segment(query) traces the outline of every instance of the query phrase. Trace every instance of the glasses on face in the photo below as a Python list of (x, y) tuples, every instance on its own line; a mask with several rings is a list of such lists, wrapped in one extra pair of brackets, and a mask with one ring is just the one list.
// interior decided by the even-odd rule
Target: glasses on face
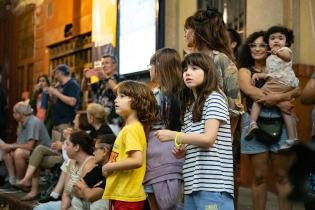
[(94, 147), (94, 151), (98, 150), (102, 150), (106, 148), (107, 150), (111, 150), (112, 148), (112, 146), (108, 144), (104, 143), (99, 143), (99, 147)]
[(250, 46), (248, 47), (253, 48), (258, 48), (256, 47), (261, 48), (267, 48), (268, 45), (266, 44), (262, 44), (264, 43), (258, 44), (252, 43), (248, 45)]

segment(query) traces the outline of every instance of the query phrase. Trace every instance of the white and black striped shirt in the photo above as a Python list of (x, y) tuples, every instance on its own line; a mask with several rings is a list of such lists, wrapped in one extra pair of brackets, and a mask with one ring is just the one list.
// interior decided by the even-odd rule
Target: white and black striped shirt
[(203, 109), (201, 121), (193, 123), (192, 118), (192, 111), (187, 110), (184, 117), (184, 125), (181, 130), (185, 133), (204, 133), (205, 123), (208, 119), (216, 119), (220, 121), (220, 124), (215, 143), (211, 148), (203, 148), (193, 145), (186, 145), (186, 149), (187, 149), (183, 168), (184, 186), (184, 194), (190, 194), (195, 191), (226, 192), (233, 196), (234, 183), (233, 178), (233, 166), (232, 145), (232, 141), (229, 114), (227, 104), (224, 97), (220, 93), (213, 91), (208, 97), (205, 102)]

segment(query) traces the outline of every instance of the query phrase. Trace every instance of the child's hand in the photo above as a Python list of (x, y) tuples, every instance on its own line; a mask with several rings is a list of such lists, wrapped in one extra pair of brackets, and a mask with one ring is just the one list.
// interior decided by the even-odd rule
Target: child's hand
[(255, 85), (256, 81), (259, 80), (259, 77), (257, 73), (254, 73), (251, 80), (252, 84)]
[(181, 145), (181, 146), (177, 148), (178, 147), (174, 147), (172, 151), (173, 155), (178, 159), (184, 158), (186, 153), (186, 147), (183, 145)]
[(110, 163), (108, 163), (102, 166), (102, 173), (104, 177), (107, 177), (112, 171), (111, 165), (113, 164)]
[(279, 48), (274, 48), (270, 50), (270, 53), (274, 55), (278, 55), (277, 54), (279, 50)]
[(177, 132), (175, 131), (174, 131), (163, 129), (164, 130), (160, 130), (156, 132), (155, 132), (154, 136), (155, 134), (156, 138), (162, 142), (167, 141), (173, 140), (175, 137)]

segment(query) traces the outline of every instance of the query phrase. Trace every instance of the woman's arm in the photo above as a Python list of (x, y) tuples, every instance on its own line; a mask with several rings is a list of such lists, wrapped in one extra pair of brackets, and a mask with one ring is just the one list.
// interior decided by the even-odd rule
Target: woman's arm
[(75, 196), (88, 201), (91, 202), (93, 202), (102, 198), (102, 195), (104, 191), (105, 190), (100, 187), (96, 187), (90, 188), (85, 182), (83, 178), (81, 178), (74, 186), (74, 194)]
[[(219, 128), (220, 124), (220, 121), (216, 119), (208, 119), (207, 121), (206, 119), (204, 133), (199, 134), (195, 133), (180, 133), (178, 137), (177, 138), (179, 143), (184, 144), (188, 144), (195, 145), (201, 147), (208, 148), (212, 146), (215, 142)], [(164, 141), (169, 141), (175, 139), (178, 132), (169, 130), (160, 130), (155, 133), (155, 134), (157, 138), (158, 139), (163, 142)]]
[(300, 91), (299, 87), (285, 93), (276, 93), (270, 94), (270, 92), (264, 91), (256, 87), (251, 84), (251, 80), (250, 71), (246, 68), (241, 68), (239, 71), (240, 88), (244, 94), (253, 99), (253, 100), (266, 105), (269, 106), (273, 106), (277, 104), (282, 101), (290, 101), (300, 95)]
[(272, 93), (271, 95), (271, 92), (265, 91), (265, 96), (261, 99), (256, 102), (262, 103), (268, 106), (277, 106), (282, 103), (280, 102), (285, 102), (285, 101), (289, 102), (298, 97), (299, 95), (300, 97), (301, 92), (299, 87), (296, 87), (296, 88), (290, 91), (283, 93)]
[(315, 104), (315, 73), (313, 73), (313, 75), (307, 83), (302, 92), (301, 97), (301, 102), (306, 105), (310, 105)]
[(68, 168), (67, 166), (67, 171), (65, 181), (64, 191), (63, 192), (61, 202), (61, 210), (67, 210), (71, 205), (70, 206), (71, 202), (71, 198), (69, 194), (66, 189), (65, 189), (70, 180), (70, 174), (69, 172), (72, 167), (74, 163), (74, 161), (70, 161)]
[(98, 200), (101, 199), (104, 191), (105, 190), (99, 187), (91, 188), (87, 187), (82, 189), (82, 194), (84, 199), (90, 202), (93, 202)]

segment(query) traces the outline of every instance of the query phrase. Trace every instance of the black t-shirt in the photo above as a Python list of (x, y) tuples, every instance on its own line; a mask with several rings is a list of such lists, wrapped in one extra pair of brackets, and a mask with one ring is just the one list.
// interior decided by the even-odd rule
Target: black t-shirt
[[(246, 106), (248, 111), (250, 112), (251, 109), (253, 104), (253, 100), (249, 97), (245, 96), (246, 98)], [(255, 83), (255, 87), (260, 88), (264, 85), (266, 81), (263, 79), (258, 79), (260, 80), (256, 80)], [(249, 69), (251, 73), (251, 78), (253, 75), (253, 74), (257, 73), (261, 73), (257, 71), (252, 67), (249, 68)]]
[(98, 165), (95, 167), (89, 172), (83, 178), (85, 182), (89, 188), (94, 188), (98, 187), (104, 189), (105, 189), (105, 187), (106, 181), (104, 176), (103, 178), (102, 171), (102, 165)]
[(101, 135), (109, 134), (113, 134), (113, 132), (109, 126), (105, 123), (97, 130), (93, 127), (91, 130), (90, 135), (93, 138), (95, 138)]
[(62, 85), (59, 89), (60, 92), (64, 95), (75, 98), (77, 102), (75, 106), (71, 106), (66, 104), (63, 102), (58, 98), (53, 103), (51, 109), (52, 111), (53, 125), (57, 125), (65, 123), (71, 123), (76, 115), (76, 111), (80, 103), (80, 88), (78, 84), (74, 79), (70, 79), (66, 84)]

